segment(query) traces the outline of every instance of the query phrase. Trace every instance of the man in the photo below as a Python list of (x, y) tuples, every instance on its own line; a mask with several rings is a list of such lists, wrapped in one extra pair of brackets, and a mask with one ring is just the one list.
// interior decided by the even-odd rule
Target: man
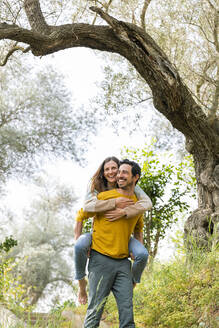
[[(88, 269), (89, 273), (89, 299), (86, 317), (84, 324), (84, 328), (91, 328), (98, 327), (107, 298), (111, 290), (116, 299), (119, 312), (120, 328), (129, 327), (135, 327), (133, 315), (133, 284), (131, 270), (131, 263), (128, 258), (129, 255), (128, 244), (131, 234), (134, 233), (134, 237), (142, 243), (143, 239), (142, 235), (143, 221), (142, 215), (133, 217), (128, 220), (124, 217), (115, 221), (113, 229), (111, 223), (104, 213), (98, 213), (94, 219), (93, 226), (92, 242), (91, 251)], [(103, 192), (98, 194), (98, 198), (103, 200), (120, 197), (126, 197), (136, 202), (137, 199), (134, 193), (134, 187), (140, 177), (141, 170), (138, 164), (129, 160), (125, 160), (121, 162), (118, 172), (117, 181), (119, 188)]]

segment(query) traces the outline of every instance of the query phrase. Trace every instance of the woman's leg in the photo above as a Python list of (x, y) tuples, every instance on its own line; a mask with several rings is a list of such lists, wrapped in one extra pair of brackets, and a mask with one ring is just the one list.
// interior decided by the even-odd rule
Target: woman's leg
[(74, 252), (75, 272), (75, 278), (76, 280), (80, 280), (85, 277), (86, 273), (85, 273), (87, 261), (87, 254), (91, 245), (92, 241), (92, 234), (90, 233), (84, 233), (86, 234), (82, 234), (77, 240), (74, 247)]
[(148, 252), (146, 248), (144, 247), (142, 243), (141, 243), (136, 239), (132, 237), (131, 237), (129, 241), (129, 252), (133, 254), (134, 258), (132, 269), (133, 282), (135, 283), (139, 283), (144, 269), (147, 263), (148, 256)]
[(82, 235), (77, 239), (77, 240), (75, 244), (74, 261), (75, 259), (75, 279), (78, 280), (79, 285), (78, 300), (80, 304), (86, 304), (87, 302), (87, 294), (86, 287), (87, 283), (85, 279), (85, 277), (86, 273), (85, 273), (87, 261), (87, 256), (92, 240), (92, 235), (91, 233), (87, 233)]

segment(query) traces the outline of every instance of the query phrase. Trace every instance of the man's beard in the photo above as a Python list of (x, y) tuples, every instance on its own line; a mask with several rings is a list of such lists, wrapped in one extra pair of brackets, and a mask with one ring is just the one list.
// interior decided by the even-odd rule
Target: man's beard
[(126, 190), (133, 186), (133, 182), (129, 183), (127, 185), (121, 186), (118, 185), (120, 189), (122, 189)]

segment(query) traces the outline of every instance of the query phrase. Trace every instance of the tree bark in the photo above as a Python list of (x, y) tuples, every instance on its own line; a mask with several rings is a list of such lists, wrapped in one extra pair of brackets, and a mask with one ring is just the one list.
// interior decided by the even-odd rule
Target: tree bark
[(48, 26), (40, 9), (39, 0), (25, 0), (24, 4), (27, 17), (31, 27), (31, 31), (15, 25), (11, 25), (4, 23), (0, 24), (0, 39), (9, 39), (28, 44), (34, 56), (44, 56), (65, 49), (75, 47), (85, 47), (119, 54), (127, 59), (137, 70), (152, 90), (154, 106), (160, 112), (171, 122), (174, 127), (185, 135), (187, 150), (193, 155), (194, 159), (198, 189), (198, 209), (189, 218), (185, 226), (186, 237), (192, 235), (198, 244), (207, 247), (213, 232), (218, 227), (219, 213), (219, 121), (210, 125), (206, 115), (194, 100), (187, 87), (183, 84), (177, 71), (157, 44), (144, 30), (133, 24), (117, 20), (97, 7), (89, 8), (101, 17), (109, 26), (99, 26), (84, 24), (69, 24), (58, 26)]
[(144, 225), (145, 237), (144, 244), (147, 249), (150, 256), (152, 255), (152, 250), (151, 233), (151, 227), (152, 217), (151, 212), (152, 212), (151, 210), (144, 214)]

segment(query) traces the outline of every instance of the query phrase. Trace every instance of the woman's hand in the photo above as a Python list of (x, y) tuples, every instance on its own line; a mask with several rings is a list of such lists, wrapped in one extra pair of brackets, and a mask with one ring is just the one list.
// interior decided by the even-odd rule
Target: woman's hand
[(134, 262), (135, 258), (132, 252), (131, 251), (129, 255), (130, 257)]
[(126, 216), (126, 212), (123, 210), (125, 209), (117, 208), (114, 210), (106, 211), (104, 215), (105, 218), (109, 219), (109, 221), (114, 221), (119, 219), (125, 216)]
[(116, 197), (115, 205), (116, 203), (116, 208), (124, 209), (126, 207), (131, 206), (129, 205), (134, 205), (134, 201), (130, 199), (123, 197), (118, 197), (117, 199)]

